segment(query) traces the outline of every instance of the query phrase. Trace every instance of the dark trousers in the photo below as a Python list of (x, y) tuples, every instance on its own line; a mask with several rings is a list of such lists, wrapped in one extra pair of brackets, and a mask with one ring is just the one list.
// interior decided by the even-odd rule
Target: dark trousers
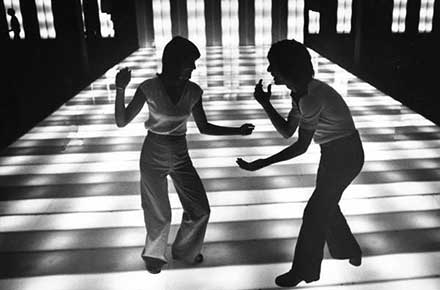
[(360, 172), (364, 162), (364, 153), (359, 135), (356, 131), (354, 134), (321, 145), (321, 157), (316, 182), (316, 187), (304, 210), (303, 219), (295, 250), (292, 269), (307, 282), (315, 281), (319, 279), (324, 246), (326, 241), (332, 257), (338, 259), (347, 259), (351, 257), (361, 255), (361, 250), (348, 225), (342, 213), (338, 204), (345, 189)]

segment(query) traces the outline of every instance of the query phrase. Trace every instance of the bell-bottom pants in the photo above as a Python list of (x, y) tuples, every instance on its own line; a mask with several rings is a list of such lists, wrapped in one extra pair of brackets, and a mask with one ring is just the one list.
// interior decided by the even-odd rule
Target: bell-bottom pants
[(191, 262), (201, 251), (210, 213), (210, 209), (205, 190), (188, 154), (187, 144), (185, 136), (158, 135), (149, 131), (143, 145), (140, 161), (141, 182), (140, 180), (141, 199), (147, 235), (145, 245), (142, 256), (160, 259), (166, 262), (166, 252), (171, 220), (171, 211), (168, 190), (167, 176), (170, 176), (183, 208), (182, 222), (172, 245), (172, 257)]

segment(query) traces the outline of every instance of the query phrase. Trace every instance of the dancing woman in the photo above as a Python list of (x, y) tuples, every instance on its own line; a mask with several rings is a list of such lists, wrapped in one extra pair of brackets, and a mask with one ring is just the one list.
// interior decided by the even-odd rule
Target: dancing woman
[(354, 124), (350, 111), (343, 99), (335, 90), (325, 83), (314, 78), (314, 72), (310, 56), (305, 46), (294, 40), (283, 40), (272, 45), (268, 54), (269, 66), (267, 70), (272, 74), (275, 84), (285, 85), (291, 90), (292, 108), (286, 120), (278, 113), (270, 103), (271, 91), (271, 85), (264, 92), (261, 79), (255, 88), (254, 97), (263, 107), (277, 131), (285, 138), (291, 137), (298, 128), (298, 138), (296, 142), (278, 153), (264, 159), (259, 159), (252, 162), (247, 162), (240, 158), (236, 160), (241, 169), (252, 171), (257, 170), (275, 163), (290, 159), (305, 153), (313, 139), (321, 148), (321, 156), (316, 181), (316, 187), (304, 210), (302, 224), (297, 241), (292, 267), (290, 271), (277, 277), (275, 281), (278, 286), (293, 287), (303, 281), (308, 283), (319, 279), (325, 241), (333, 258), (340, 259), (348, 259), (351, 264), (357, 266), (361, 264), (361, 250), (344, 217), (338, 204), (344, 190), (360, 172), (364, 162), (364, 154), (361, 140)]
[(146, 102), (149, 109), (149, 117), (144, 126), (149, 130), (142, 148), (140, 159), (140, 170), (141, 178), (140, 185), (142, 206), (147, 233), (145, 245), (142, 254), (147, 270), (152, 273), (159, 273), (168, 260), (165, 255), (170, 227), (171, 219), (171, 209), (168, 195), (167, 176), (171, 177), (184, 210), (182, 221), (175, 240), (172, 245), (172, 258), (189, 263), (199, 263), (203, 261), (201, 250), (210, 213), (210, 209), (205, 190), (188, 154), (186, 138), (187, 122), (191, 112), (201, 134), (213, 135), (250, 135), (255, 127), (251, 124), (244, 124), (238, 128), (218, 126), (208, 122), (202, 104), (202, 90), (196, 83), (189, 81), (192, 72), (195, 68), (195, 62), (200, 56), (199, 50), (193, 43), (183, 37), (174, 37), (164, 48), (162, 60), (162, 72), (155, 77), (144, 81), (138, 87), (132, 100), (125, 106), (125, 89), (131, 78), (131, 73), (127, 68), (120, 70), (116, 76), (115, 120), (118, 127), (125, 127), (140, 111)]

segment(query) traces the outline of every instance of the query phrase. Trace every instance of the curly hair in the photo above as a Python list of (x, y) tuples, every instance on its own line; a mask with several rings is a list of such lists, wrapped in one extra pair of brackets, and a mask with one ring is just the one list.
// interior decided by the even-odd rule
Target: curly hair
[(180, 36), (175, 36), (172, 40), (168, 42), (164, 49), (162, 59), (162, 73), (170, 77), (177, 77), (180, 72), (183, 63), (189, 60), (194, 61), (200, 57), (200, 53), (196, 45), (187, 39)]
[(279, 70), (281, 74), (288, 76), (295, 81), (306, 79), (311, 79), (314, 75), (314, 71), (313, 66), (311, 61), (311, 57), (306, 47), (302, 44), (298, 42), (293, 39), (286, 39), (275, 43), (273, 43), (268, 53), (267, 57), (271, 65), (276, 66)]

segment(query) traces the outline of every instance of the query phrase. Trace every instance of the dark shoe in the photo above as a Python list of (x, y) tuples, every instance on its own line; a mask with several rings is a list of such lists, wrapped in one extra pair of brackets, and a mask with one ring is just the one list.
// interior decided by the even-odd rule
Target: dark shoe
[(362, 256), (360, 254), (359, 256), (355, 256), (350, 258), (349, 261), (350, 264), (357, 267), (361, 265), (362, 260)]
[(300, 282), (304, 281), (304, 279), (300, 277), (292, 270), (290, 270), (290, 271), (277, 277), (276, 276), (275, 282), (278, 286), (283, 287), (293, 287), (297, 286)]
[(204, 256), (200, 253), (196, 255), (193, 261), (189, 261), (189, 262), (181, 258), (176, 255), (172, 254), (173, 259), (176, 260), (181, 260), (187, 263), (192, 264), (199, 264), (203, 262), (204, 260)]
[(156, 274), (160, 273), (162, 268), (166, 263), (165, 261), (155, 258), (150, 257), (146, 257), (142, 256), (142, 258), (144, 261), (146, 268), (146, 270), (152, 274)]
[(198, 264), (203, 262), (204, 260), (204, 256), (202, 254), (198, 254), (194, 259), (194, 264)]

